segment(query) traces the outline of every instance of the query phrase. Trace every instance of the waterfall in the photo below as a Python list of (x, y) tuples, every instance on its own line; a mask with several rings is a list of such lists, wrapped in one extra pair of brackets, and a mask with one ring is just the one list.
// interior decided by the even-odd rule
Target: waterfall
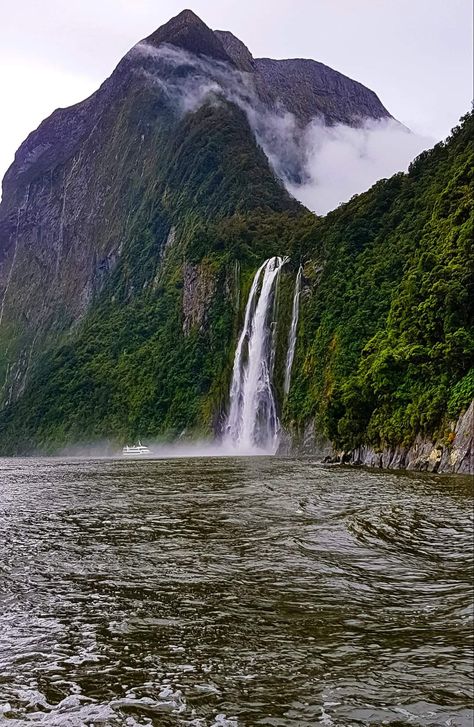
[(275, 355), (276, 338), (274, 317), (276, 292), (281, 269), (288, 258), (274, 257), (264, 262), (257, 271), (253, 280), (246, 307), (243, 327), (236, 348), (230, 392), (230, 409), (226, 427), (227, 437), (238, 450), (251, 452), (256, 449), (275, 452), (278, 442), (279, 423), (272, 385), (272, 378)]
[(300, 264), (296, 280), (293, 301), (291, 326), (289, 333), (284, 384), (284, 395), (286, 397), (290, 389), (292, 368), (296, 343), (296, 337), (299, 314), (299, 301), (301, 289), (302, 267)]

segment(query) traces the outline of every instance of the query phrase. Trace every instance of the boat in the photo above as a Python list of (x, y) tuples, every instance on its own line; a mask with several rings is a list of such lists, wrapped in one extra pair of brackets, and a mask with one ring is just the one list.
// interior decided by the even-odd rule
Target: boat
[(150, 449), (147, 447), (141, 444), (140, 440), (137, 445), (129, 446), (128, 445), (124, 446), (122, 452), (123, 456), (140, 456), (150, 454)]

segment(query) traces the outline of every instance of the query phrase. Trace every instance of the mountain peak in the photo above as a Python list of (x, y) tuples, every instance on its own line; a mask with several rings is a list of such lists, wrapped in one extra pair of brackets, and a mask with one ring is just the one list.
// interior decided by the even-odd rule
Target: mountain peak
[(147, 37), (145, 41), (156, 46), (167, 43), (183, 49), (197, 55), (204, 55), (233, 64), (231, 59), (220, 40), (206, 24), (190, 9), (185, 9)]
[(189, 9), (183, 9), (178, 15), (174, 17), (174, 20), (181, 20), (185, 22), (193, 23), (197, 23), (199, 24), (203, 22), (199, 17), (193, 10)]

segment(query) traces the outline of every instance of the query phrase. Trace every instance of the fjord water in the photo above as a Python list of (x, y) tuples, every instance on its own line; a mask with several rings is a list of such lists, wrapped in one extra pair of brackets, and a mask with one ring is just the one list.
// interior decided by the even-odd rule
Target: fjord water
[(133, 461), (111, 460), (0, 460), (0, 722), (9, 725), (98, 725), (293, 726), (316, 725), (472, 725), (472, 491), (469, 479), (321, 467), (308, 460), (256, 457)]

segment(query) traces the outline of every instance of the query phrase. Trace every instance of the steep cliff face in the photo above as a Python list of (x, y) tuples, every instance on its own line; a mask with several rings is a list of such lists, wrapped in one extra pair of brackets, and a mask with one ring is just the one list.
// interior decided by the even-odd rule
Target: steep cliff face
[(183, 331), (188, 336), (194, 327), (201, 331), (208, 323), (208, 311), (209, 301), (213, 299), (216, 291), (216, 279), (211, 265), (194, 265), (189, 263), (185, 263), (183, 269)]
[(302, 125), (308, 124), (315, 117), (321, 119), (328, 125), (339, 123), (351, 126), (357, 126), (369, 119), (392, 118), (375, 93), (366, 87), (322, 63), (309, 59), (297, 59), (275, 60), (268, 58), (254, 58), (247, 47), (229, 31), (215, 31), (226, 51), (233, 60), (237, 67), (252, 74), (261, 98), (273, 108), (283, 108), (295, 116)]
[(368, 119), (392, 118), (389, 113), (382, 104), (375, 93), (361, 84), (322, 64), (308, 59), (275, 60), (263, 58), (256, 60), (256, 71), (266, 88), (270, 89), (276, 103), (280, 103), (300, 120), (304, 124), (309, 123), (313, 117), (321, 117), (328, 126), (335, 123), (357, 126)]
[[(127, 124), (128, 142), (119, 149), (113, 135), (117, 118), (130, 114), (119, 93), (108, 85), (81, 106), (58, 111), (27, 139), (17, 153), (15, 162), (5, 177), (0, 215), (0, 337), (1, 343), (0, 365), (5, 383), (3, 395), (9, 400), (22, 390), (28, 369), (27, 363), (48, 340), (80, 320), (95, 293), (100, 289), (104, 278), (115, 263), (125, 231), (126, 219), (134, 198), (130, 191), (138, 182), (134, 150), (141, 140), (139, 124)], [(5, 376), (5, 366), (11, 372)]]
[(225, 50), (218, 36), (209, 29), (195, 13), (187, 9), (158, 29), (144, 40), (148, 43), (157, 47), (163, 44), (171, 44), (193, 54), (203, 56), (234, 65), (233, 60)]
[(222, 31), (216, 30), (215, 34), (221, 42), (226, 52), (240, 70), (251, 73), (254, 73), (256, 69), (256, 63), (250, 51), (244, 43), (229, 31)]
[(282, 434), (279, 452), (286, 455), (293, 454), (311, 456), (322, 462), (336, 464), (347, 464), (386, 469), (414, 470), (448, 474), (474, 475), (474, 399), (456, 421), (447, 422), (445, 431), (442, 436), (430, 436), (418, 434), (410, 444), (375, 445), (365, 444), (348, 451), (337, 449), (330, 440), (319, 434), (314, 421), (308, 422), (300, 432), (286, 432)]

